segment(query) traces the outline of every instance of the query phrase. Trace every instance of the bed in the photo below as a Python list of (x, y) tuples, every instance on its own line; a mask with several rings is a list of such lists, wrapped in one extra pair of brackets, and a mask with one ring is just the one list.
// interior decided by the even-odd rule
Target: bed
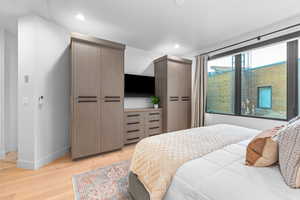
[[(189, 161), (179, 167), (172, 179), (171, 183), (164, 196), (164, 200), (221, 200), (225, 199), (236, 200), (252, 200), (256, 199), (273, 200), (295, 200), (300, 198), (300, 190), (291, 189), (284, 182), (277, 166), (263, 168), (249, 167), (244, 165), (246, 147), (251, 137), (246, 140), (231, 144), (200, 157)], [(134, 200), (150, 200), (149, 193), (136, 175), (131, 172), (129, 176), (129, 191)], [(248, 134), (251, 133), (252, 137), (256, 135), (260, 131), (254, 130), (244, 129)]]

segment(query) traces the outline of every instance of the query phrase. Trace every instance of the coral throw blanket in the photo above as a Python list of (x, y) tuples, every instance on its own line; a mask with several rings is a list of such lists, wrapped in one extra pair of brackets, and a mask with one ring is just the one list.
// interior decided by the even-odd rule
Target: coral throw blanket
[(175, 174), (177, 169), (186, 162), (200, 157), (231, 144), (247, 139), (253, 136), (254, 132), (257, 133), (251, 129), (228, 125), (217, 125), (192, 129), (174, 132), (144, 139), (137, 144), (135, 150), (131, 164), (130, 170), (137, 175), (140, 181), (142, 182), (149, 193), (151, 200), (162, 200), (171, 182), (172, 178)]

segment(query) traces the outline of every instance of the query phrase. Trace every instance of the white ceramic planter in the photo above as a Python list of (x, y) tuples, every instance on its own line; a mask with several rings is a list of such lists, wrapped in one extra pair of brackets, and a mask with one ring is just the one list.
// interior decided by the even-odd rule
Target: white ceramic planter
[(158, 107), (158, 104), (154, 104), (154, 108), (157, 109), (158, 109), (159, 105)]

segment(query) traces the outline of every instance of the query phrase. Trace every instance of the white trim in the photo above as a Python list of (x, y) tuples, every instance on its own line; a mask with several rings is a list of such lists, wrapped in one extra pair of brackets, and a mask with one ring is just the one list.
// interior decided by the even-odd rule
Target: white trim
[(4, 159), (6, 152), (4, 150), (0, 150), (0, 159)]
[(28, 169), (32, 170), (35, 169), (34, 164), (34, 162), (30, 161), (22, 160), (18, 160), (17, 163), (17, 167), (19, 168)]
[(68, 151), (69, 153), (70, 148), (69, 146), (60, 150), (48, 155), (43, 158), (39, 160), (34, 162), (32, 161), (23, 160), (19, 160), (17, 161), (17, 165), (20, 169), (21, 168), (27, 169), (34, 170), (38, 169), (47, 164), (55, 160), (60, 157), (64, 156)]
[(43, 166), (55, 160), (60, 157), (64, 156), (67, 152), (69, 152), (70, 147), (66, 147), (62, 149), (46, 156), (43, 158), (35, 162), (35, 169), (38, 169)]
[(3, 158), (4, 158), (5, 151), (5, 147), (4, 124), (4, 92), (5, 88), (4, 86), (5, 82), (4, 78), (5, 78), (4, 72), (5, 74), (5, 54), (4, 56), (5, 50), (5, 39), (4, 30), (0, 30), (0, 153), (0, 159)]

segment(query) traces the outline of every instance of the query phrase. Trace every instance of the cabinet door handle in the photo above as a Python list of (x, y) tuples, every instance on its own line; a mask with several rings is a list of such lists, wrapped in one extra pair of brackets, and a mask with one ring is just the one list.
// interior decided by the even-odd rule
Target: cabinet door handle
[(78, 96), (77, 98), (79, 99), (84, 98), (97, 98), (97, 96)]
[(97, 100), (78, 100), (78, 103), (93, 103), (97, 102)]

